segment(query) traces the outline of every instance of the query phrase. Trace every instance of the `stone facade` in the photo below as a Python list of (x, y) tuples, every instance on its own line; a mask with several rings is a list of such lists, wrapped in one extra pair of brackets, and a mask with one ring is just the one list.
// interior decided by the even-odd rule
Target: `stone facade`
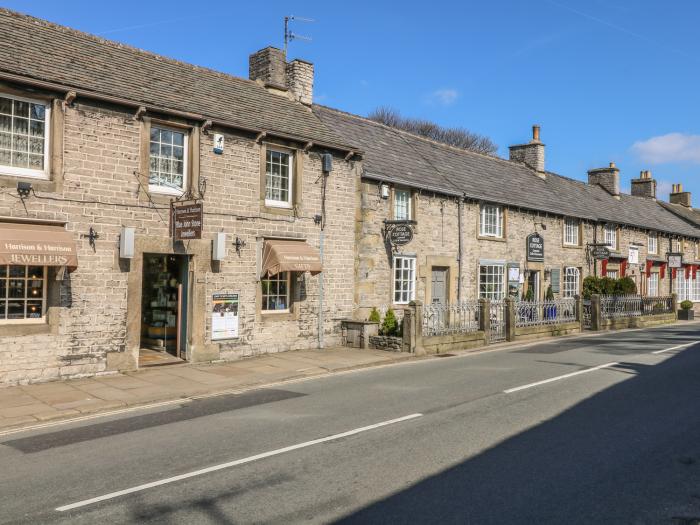
[[(203, 134), (197, 122), (173, 121), (190, 129), (195, 181), (206, 180), (203, 239), (174, 244), (169, 235), (169, 197), (147, 194), (143, 173), (143, 122), (129, 110), (82, 99), (60, 110), (61, 132), (51, 139), (62, 140), (61, 172), (50, 182), (31, 180), (36, 192), (23, 200), (16, 198), (17, 177), (1, 176), (0, 181), (7, 188), (0, 195), (0, 215), (7, 221), (50, 221), (65, 225), (78, 245), (78, 269), (57, 281), (58, 271), (49, 270), (48, 306), (45, 324), (0, 324), (0, 383), (22, 383), (96, 374), (110, 370), (135, 369), (138, 363), (143, 253), (188, 254), (192, 281), (189, 361), (236, 358), (261, 353), (319, 346), (319, 281), (324, 278), (323, 329), (324, 343), (329, 346), (340, 344), (340, 319), (352, 316), (354, 240), (352, 224), (358, 169), (339, 152), (333, 160), (333, 170), (326, 180), (324, 272), (314, 277), (307, 273), (293, 273), (293, 305), (288, 314), (263, 314), (260, 310), (260, 251), (264, 238), (297, 238), (319, 249), (321, 232), (313, 217), (321, 213), (322, 175), (319, 149), (304, 150), (304, 143), (280, 142), (268, 137), (259, 143), (249, 134), (214, 128)], [(293, 151), (302, 178), (295, 186), (301, 193), (293, 209), (281, 214), (261, 204), (261, 158), (266, 148), (279, 145)], [(210, 319), (212, 293), (233, 292), (240, 293), (240, 330), (238, 339), (212, 343)], [(135, 256), (131, 261), (119, 258), (119, 238), (122, 227), (136, 228)], [(228, 256), (218, 264), (211, 260), (213, 234), (224, 231), (228, 237)], [(213, 133), (225, 136), (225, 149), (221, 155), (213, 153)], [(92, 227), (98, 236), (93, 250), (86, 236)], [(246, 243), (238, 254), (231, 244), (237, 237)]]

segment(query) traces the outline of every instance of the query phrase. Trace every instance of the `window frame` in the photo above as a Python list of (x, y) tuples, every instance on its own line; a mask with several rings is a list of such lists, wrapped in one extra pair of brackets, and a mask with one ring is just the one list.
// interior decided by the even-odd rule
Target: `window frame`
[[(564, 246), (573, 247), (581, 247), (581, 220), (574, 218), (568, 217), (564, 219), (564, 237), (563, 242)], [(573, 231), (575, 231), (575, 242), (568, 242), (568, 234), (571, 226), (573, 226)]]
[[(413, 219), (412, 198), (412, 193), (410, 189), (402, 188), (394, 188), (393, 201), (393, 220), (404, 220), (408, 221)], [(399, 193), (407, 195), (405, 209), (406, 207), (406, 217), (399, 217), (397, 213), (397, 209), (398, 201), (397, 197)]]
[[(479, 236), (484, 238), (503, 239), (505, 234), (505, 211), (502, 205), (484, 203), (480, 205), (479, 216)], [(490, 233), (486, 231), (486, 215), (487, 209), (492, 209), (496, 210), (495, 221), (495, 226), (496, 230), (495, 233)]]
[[(402, 305), (409, 304), (410, 302), (415, 300), (416, 292), (417, 270), (417, 257), (412, 255), (394, 255), (392, 261), (392, 273), (391, 277), (392, 283), (392, 304)], [(408, 268), (402, 267), (401, 271), (408, 270), (409, 272), (409, 279), (404, 280), (403, 277), (397, 280), (396, 272), (397, 272), (397, 263), (398, 259), (406, 261), (412, 261)], [(404, 282), (410, 283), (409, 290), (397, 290), (397, 281)], [(406, 301), (403, 298), (397, 301), (397, 292), (401, 294), (408, 293)]]
[[(661, 285), (660, 272), (651, 272), (647, 277), (647, 297), (658, 297), (660, 291)], [(654, 287), (652, 287), (652, 283), (654, 283)]]
[[(283, 309), (278, 309), (270, 310), (264, 308), (266, 295), (271, 296), (264, 293), (262, 282), (274, 280), (267, 275), (260, 280), (261, 305), (260, 310), (261, 314), (267, 315), (270, 314), (287, 314), (291, 312), (291, 300), (292, 296), (291, 289), (291, 271), (286, 271), (284, 272), (280, 272), (271, 277), (276, 277), (282, 274), (286, 274), (286, 303), (287, 307)], [(283, 279), (273, 279), (277, 282), (283, 282)], [(275, 294), (274, 297), (281, 297), (281, 294)]]
[[(649, 232), (647, 238), (647, 253), (653, 255), (658, 255), (659, 246), (659, 242), (658, 233), (654, 232)], [(651, 249), (653, 244), (653, 250)], [(653, 238), (653, 243), (652, 241)]]
[[(503, 301), (506, 297), (506, 264), (479, 264), (478, 293), (478, 297), (481, 299), (487, 299), (493, 301)], [(482, 287), (484, 283), (482, 283), (482, 277), (495, 276), (500, 275), (500, 293), (490, 292), (486, 292), (482, 293)], [(500, 268), (500, 272), (498, 274), (491, 272), (483, 273), (482, 268)], [(493, 284), (499, 284), (495, 282), (489, 283), (488, 282), (484, 285)]]
[[(565, 298), (572, 298), (581, 295), (581, 269), (577, 267), (564, 267), (564, 276), (562, 290), (562, 296)], [(572, 288), (569, 284), (570, 271), (575, 271), (575, 293), (570, 294)]]
[(39, 170), (12, 166), (0, 164), (0, 175), (41, 180), (50, 180), (51, 174), (51, 162), (52, 158), (51, 145), (51, 139), (52, 123), (51, 119), (52, 113), (52, 106), (51, 102), (46, 100), (29, 98), (0, 91), (0, 98), (5, 98), (18, 101), (41, 105), (45, 107), (44, 126), (44, 170)]
[[(294, 208), (295, 190), (294, 186), (295, 182), (295, 172), (296, 152), (286, 148), (275, 146), (267, 144), (265, 148), (264, 169), (264, 206), (272, 208), (290, 209)], [(288, 175), (288, 201), (279, 201), (267, 198), (267, 183), (269, 174), (267, 168), (268, 161), (267, 157), (272, 152), (289, 156)]]
[[(7, 267), (7, 276), (0, 279), (7, 282), (6, 289), (6, 297), (0, 298), (0, 302), (5, 302), (5, 316), (7, 316), (7, 310), (10, 299), (7, 294), (9, 294), (9, 281), (12, 280), (9, 273), (9, 269), (13, 266), (25, 266), (25, 277), (21, 278), (25, 283), (25, 298), (11, 298), (23, 301), (25, 309), (24, 318), (16, 319), (0, 318), (0, 326), (31, 324), (47, 324), (48, 300), (48, 266), (34, 265), (0, 265), (0, 267)], [(26, 318), (26, 304), (30, 299), (26, 297), (26, 291), (28, 288), (26, 283), (31, 280), (28, 276), (28, 267), (38, 266), (43, 268), (42, 285), (42, 296), (41, 301), (42, 305), (40, 318)]]
[[(618, 250), (618, 227), (615, 225), (606, 224), (604, 227), (603, 232), (605, 244), (612, 250)], [(613, 242), (611, 245), (608, 241), (608, 235), (611, 231), (613, 238)]]
[[(158, 121), (151, 121), (147, 131), (148, 131), (147, 141), (148, 145), (147, 153), (148, 155), (146, 165), (148, 170), (147, 175), (148, 189), (149, 193), (154, 194), (174, 196), (180, 196), (187, 192), (190, 184), (190, 149), (191, 129), (172, 125)], [(154, 128), (160, 129), (183, 134), (183, 184), (182, 189), (173, 188), (152, 184), (150, 180), (151, 173), (150, 168), (151, 154), (150, 150), (151, 140), (151, 134)]]

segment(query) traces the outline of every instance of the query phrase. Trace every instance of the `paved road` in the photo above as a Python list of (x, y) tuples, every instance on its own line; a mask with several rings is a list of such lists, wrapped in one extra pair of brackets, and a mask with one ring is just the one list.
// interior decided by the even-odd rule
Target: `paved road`
[(410, 363), (340, 375), (241, 394), (204, 399), (161, 410), (141, 411), (0, 436), (0, 523), (328, 523), (683, 523), (673, 518), (700, 517), (700, 343), (700, 324), (692, 324), (540, 343), (514, 349)]

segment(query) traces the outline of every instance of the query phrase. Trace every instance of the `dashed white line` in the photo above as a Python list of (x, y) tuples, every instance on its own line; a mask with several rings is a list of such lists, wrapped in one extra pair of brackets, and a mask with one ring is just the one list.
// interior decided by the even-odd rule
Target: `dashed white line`
[(406, 416), (378, 423), (344, 432), (278, 449), (217, 465), (175, 476), (155, 481), (85, 500), (55, 508), (56, 511), (63, 512), (126, 495), (190, 478), (222, 470), (278, 455), (323, 443), (355, 435), (379, 428), (415, 419), (424, 416), (420, 413), (415, 413)]
[(614, 366), (620, 364), (617, 362), (608, 363), (563, 375), (524, 385), (502, 391), (507, 394), (542, 385), (553, 382), (572, 377), (594, 371)]
[(660, 354), (671, 351), (689, 347), (699, 343), (696, 341), (694, 342), (688, 343), (680, 345), (678, 345), (668, 348), (651, 352), (653, 354)]

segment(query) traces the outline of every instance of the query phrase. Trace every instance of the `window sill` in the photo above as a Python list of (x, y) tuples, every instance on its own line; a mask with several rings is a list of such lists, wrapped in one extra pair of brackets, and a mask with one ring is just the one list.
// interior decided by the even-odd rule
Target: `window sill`
[(563, 248), (570, 249), (582, 249), (583, 247), (582, 245), (566, 244), (562, 244)]
[(168, 189), (163, 187), (151, 185), (149, 184), (148, 188), (149, 194), (153, 195), (157, 195), (173, 197), (179, 197), (184, 194), (184, 190), (174, 189)]
[(264, 322), (276, 322), (293, 321), (297, 319), (296, 313), (292, 310), (284, 310), (280, 311), (261, 311), (260, 314), (261, 320)]
[(38, 171), (21, 168), (15, 168), (7, 166), (2, 166), (0, 169), (0, 175), (4, 176), (20, 178), (24, 178), (36, 180), (41, 180), (46, 181), (50, 179), (50, 175), (45, 171)]
[(486, 236), (482, 235), (478, 235), (477, 238), (479, 240), (483, 240), (501, 242), (506, 242), (506, 240), (504, 237)]
[(295, 211), (293, 207), (282, 207), (270, 206), (263, 203), (262, 208), (262, 212), (265, 213), (278, 215), (291, 216), (293, 217), (295, 215)]
[(46, 317), (39, 320), (19, 321), (14, 322), (9, 320), (0, 324), (0, 337), (5, 336), (10, 336), (17, 337), (33, 335), (47, 334), (51, 333), (51, 327)]

